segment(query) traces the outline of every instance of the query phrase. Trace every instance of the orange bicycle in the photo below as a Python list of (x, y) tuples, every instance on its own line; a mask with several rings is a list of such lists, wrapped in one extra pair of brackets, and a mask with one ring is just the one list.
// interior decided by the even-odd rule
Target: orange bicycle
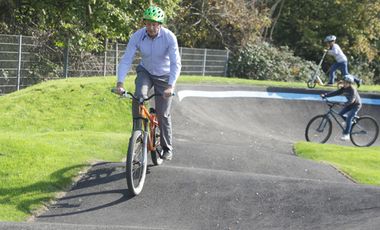
[(159, 165), (163, 163), (162, 155), (163, 151), (160, 145), (160, 132), (158, 120), (154, 108), (147, 109), (145, 102), (156, 96), (163, 96), (160, 94), (154, 94), (147, 98), (138, 98), (128, 92), (123, 92), (122, 97), (130, 97), (139, 103), (139, 116), (133, 118), (133, 128), (131, 137), (130, 137), (126, 163), (126, 178), (129, 191), (131, 195), (136, 195), (140, 194), (143, 188), (146, 176), (148, 160), (147, 159), (148, 152), (150, 152), (151, 158), (154, 165)]

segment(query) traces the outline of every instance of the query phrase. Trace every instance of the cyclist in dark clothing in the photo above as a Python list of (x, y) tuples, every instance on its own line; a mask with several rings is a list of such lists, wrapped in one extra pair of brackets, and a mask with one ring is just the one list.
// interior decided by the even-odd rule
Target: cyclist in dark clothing
[(341, 138), (342, 141), (346, 141), (350, 139), (349, 133), (350, 133), (352, 127), (352, 123), (353, 119), (361, 108), (362, 104), (360, 96), (356, 88), (351, 85), (354, 83), (354, 77), (351, 75), (345, 75), (343, 79), (343, 87), (336, 91), (324, 94), (321, 94), (322, 99), (323, 98), (327, 97), (331, 97), (339, 95), (343, 95), (347, 98), (347, 102), (344, 104), (344, 108), (339, 112), (339, 116), (340, 115), (345, 119), (346, 127), (343, 132), (343, 136)]

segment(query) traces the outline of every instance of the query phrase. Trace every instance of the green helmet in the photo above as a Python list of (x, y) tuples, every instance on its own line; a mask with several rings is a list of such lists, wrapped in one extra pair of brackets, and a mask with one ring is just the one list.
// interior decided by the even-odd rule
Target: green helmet
[(143, 17), (144, 20), (148, 20), (161, 23), (164, 23), (165, 14), (163, 10), (157, 6), (153, 5), (152, 5), (147, 9), (145, 11)]

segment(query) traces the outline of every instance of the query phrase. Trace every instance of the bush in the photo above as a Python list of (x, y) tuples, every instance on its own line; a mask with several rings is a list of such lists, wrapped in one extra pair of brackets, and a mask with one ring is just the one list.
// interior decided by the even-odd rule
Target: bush
[(286, 81), (306, 81), (317, 66), (312, 62), (303, 60), (299, 57), (294, 56), (293, 52), (286, 47), (282, 47), (278, 48), (274, 47), (269, 44), (264, 42), (259, 44), (249, 45), (235, 53), (229, 61), (229, 76), (252, 79), (263, 80)]

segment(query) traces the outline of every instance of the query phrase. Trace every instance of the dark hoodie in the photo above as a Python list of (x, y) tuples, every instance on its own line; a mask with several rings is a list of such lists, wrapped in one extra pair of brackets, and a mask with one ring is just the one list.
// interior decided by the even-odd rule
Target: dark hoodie
[(345, 96), (347, 98), (347, 102), (343, 105), (346, 107), (351, 106), (349, 107), (357, 106), (361, 106), (362, 103), (361, 100), (360, 96), (356, 88), (350, 86), (346, 88), (343, 87), (338, 90), (331, 92), (326, 94), (326, 97), (330, 97), (334, 96), (341, 95)]

